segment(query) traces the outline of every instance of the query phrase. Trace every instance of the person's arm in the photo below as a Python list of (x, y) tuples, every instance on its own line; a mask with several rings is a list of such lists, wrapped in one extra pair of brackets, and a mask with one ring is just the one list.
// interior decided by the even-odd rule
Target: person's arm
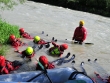
[(72, 40), (74, 40), (76, 36), (77, 29), (77, 27), (74, 31), (73, 35)]
[(59, 57), (61, 57), (63, 53), (62, 50), (59, 55)]
[(54, 42), (51, 43), (56, 47), (60, 46), (58, 45)]
[(83, 30), (83, 37), (82, 42), (86, 39), (87, 33), (87, 31), (85, 27)]

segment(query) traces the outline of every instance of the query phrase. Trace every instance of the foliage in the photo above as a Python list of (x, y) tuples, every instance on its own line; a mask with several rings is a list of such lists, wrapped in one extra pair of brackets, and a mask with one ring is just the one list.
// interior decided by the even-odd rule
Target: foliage
[(0, 19), (0, 44), (7, 44), (8, 42), (9, 37), (12, 33), (13, 34), (17, 37), (20, 37), (19, 32), (19, 27), (14, 25), (12, 25), (8, 23), (7, 22)]
[(11, 9), (12, 8), (19, 3), (21, 3), (21, 4), (25, 2), (27, 0), (0, 0), (0, 8), (4, 10), (7, 9)]
[(31, 0), (34, 1), (41, 2), (54, 5), (58, 6), (62, 6), (63, 7), (72, 9), (82, 11), (93, 13), (101, 15), (110, 17), (110, 0)]
[(8, 51), (8, 46), (6, 45), (2, 45), (4, 46), (0, 46), (0, 55), (1, 55), (5, 56), (6, 54), (7, 49)]

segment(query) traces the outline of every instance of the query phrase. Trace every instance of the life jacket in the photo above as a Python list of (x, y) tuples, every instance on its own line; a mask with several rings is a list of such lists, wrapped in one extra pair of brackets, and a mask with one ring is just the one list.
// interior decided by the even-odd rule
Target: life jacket
[(36, 44), (40, 44), (43, 45), (48, 43), (46, 42), (42, 39), (38, 42), (32, 41)]
[(32, 37), (26, 32), (22, 33), (20, 33), (21, 36), (28, 39), (33, 39), (33, 37)]
[[(48, 63), (46, 68), (44, 69), (51, 69), (55, 68), (55, 65), (51, 64), (53, 63)], [(36, 64), (36, 70), (42, 70), (41, 66), (38, 64)]]
[(12, 62), (6, 60), (6, 62), (5, 60), (6, 66), (8, 70), (9, 71), (13, 71), (14, 69), (13, 64), (12, 66)]
[(53, 63), (48, 63), (47, 69), (51, 69), (55, 68), (55, 65), (51, 64)]
[(16, 47), (21, 46), (22, 46), (22, 43), (19, 38), (17, 39), (15, 39), (15, 40), (11, 42), (12, 46)]
[(74, 35), (74, 39), (77, 41), (84, 41), (85, 40), (87, 35), (87, 31), (85, 27), (79, 28), (81, 27), (77, 27), (75, 30)]
[(4, 67), (6, 65), (5, 62), (5, 57), (4, 56), (0, 56), (0, 67)]
[(59, 55), (61, 53), (59, 48), (57, 47), (52, 47), (52, 49), (50, 53), (53, 55)]

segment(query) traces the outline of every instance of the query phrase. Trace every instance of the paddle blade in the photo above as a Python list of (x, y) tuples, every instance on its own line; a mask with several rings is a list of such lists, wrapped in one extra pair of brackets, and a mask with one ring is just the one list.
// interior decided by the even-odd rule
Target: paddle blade
[(85, 43), (83, 44), (94, 45), (94, 43), (93, 43)]

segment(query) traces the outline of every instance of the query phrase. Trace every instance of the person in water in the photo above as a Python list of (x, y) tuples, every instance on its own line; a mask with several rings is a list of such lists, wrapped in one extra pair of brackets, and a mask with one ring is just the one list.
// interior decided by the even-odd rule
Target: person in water
[[(46, 56), (44, 55), (43, 55), (39, 57), (39, 61), (45, 69), (51, 69), (55, 68), (55, 65), (49, 62)], [(36, 70), (42, 70), (41, 66), (37, 63), (36, 66)]]
[(18, 48), (20, 46), (27, 45), (21, 41), (20, 38), (16, 38), (15, 35), (14, 36), (13, 34), (9, 36), (9, 42), (13, 47)]
[(84, 24), (85, 24), (83, 20), (82, 19), (79, 23), (79, 26), (75, 29), (72, 39), (73, 41), (74, 39), (75, 43), (78, 42), (76, 43), (82, 44), (86, 38), (87, 34), (87, 31), (85, 27), (84, 28)]
[(95, 75), (102, 80), (107, 83), (110, 83), (110, 76), (109, 76), (106, 78), (105, 79), (101, 77), (98, 73), (94, 72)]
[(24, 49), (21, 53), (19, 50), (15, 51), (19, 53), (23, 56), (20, 57), (25, 58), (25, 57), (28, 58), (31, 62), (31, 58), (35, 55), (35, 52), (33, 48), (31, 47), (27, 47), (25, 51)]
[(46, 48), (50, 47), (50, 44), (48, 44), (52, 42), (47, 42), (42, 39), (38, 36), (35, 36), (33, 41), (34, 45), (33, 48), (36, 48), (36, 45), (40, 45), (42, 48), (44, 44)]
[(20, 34), (21, 37), (29, 39), (33, 39), (33, 37), (31, 37), (29, 33), (25, 32), (24, 28), (20, 28), (19, 30)]
[(67, 44), (58, 45), (54, 42), (51, 43), (55, 46), (53, 48), (52, 46), (49, 50), (49, 52), (52, 56), (56, 56), (61, 57), (64, 51), (65, 50), (69, 47), (68, 46)]
[[(10, 72), (15, 70), (19, 68), (19, 67), (23, 64), (19, 63), (19, 61), (14, 61), (12, 62), (8, 60), (6, 60), (4, 56), (0, 55), (0, 75), (5, 74), (9, 74)], [(16, 64), (16, 62), (17, 62), (17, 63)]]

